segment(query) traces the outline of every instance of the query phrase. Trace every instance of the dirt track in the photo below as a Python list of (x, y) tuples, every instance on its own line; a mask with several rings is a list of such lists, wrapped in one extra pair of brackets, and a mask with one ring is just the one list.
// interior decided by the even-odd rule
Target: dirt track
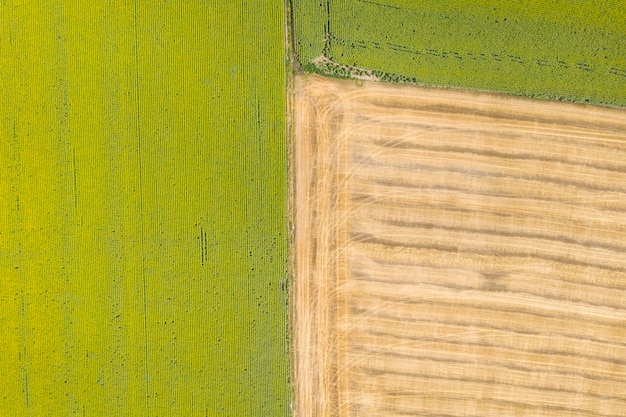
[(296, 270), (295, 301), (296, 404), (298, 417), (361, 416), (626, 416), (626, 111), (484, 94), (326, 79), (311, 76), (296, 79), (295, 118), (295, 148)]

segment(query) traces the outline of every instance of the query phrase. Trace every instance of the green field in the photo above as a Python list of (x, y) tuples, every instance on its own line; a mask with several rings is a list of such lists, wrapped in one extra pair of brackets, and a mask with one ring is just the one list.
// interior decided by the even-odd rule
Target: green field
[[(337, 76), (353, 76), (367, 69), (381, 80), (467, 88), (538, 97), (613, 105), (626, 106), (626, 8), (621, 0), (590, 1), (540, 0), (531, 2), (490, 0), (482, 1), (457, 0), (452, 2), (417, 2), (409, 0), (328, 0), (295, 2), (292, 11), (296, 54), (305, 70)], [(336, 65), (317, 64), (315, 59), (323, 55)]]
[(0, 320), (2, 341), (0, 349), (0, 416), (154, 416), (288, 416), (290, 400), (287, 319), (287, 211), (284, 4), (274, 0), (246, 0), (241, 2), (169, 1), (7, 1), (0, 4), (0, 85), (4, 95), (0, 103)]

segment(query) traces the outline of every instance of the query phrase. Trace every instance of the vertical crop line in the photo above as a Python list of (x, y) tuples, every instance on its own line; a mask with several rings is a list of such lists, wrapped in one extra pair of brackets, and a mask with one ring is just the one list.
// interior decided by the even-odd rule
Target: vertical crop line
[(77, 184), (76, 160), (76, 150), (74, 146), (72, 149), (72, 155), (73, 159), (72, 162), (73, 180), (74, 202), (74, 213), (77, 220), (78, 218), (77, 199), (78, 195)]
[(139, 54), (138, 25), (137, 21), (138, 13), (137, 0), (134, 0), (134, 25), (135, 47), (135, 92), (137, 119), (136, 122), (138, 173), (139, 207), (140, 233), (139, 239), (140, 243), (141, 261), (141, 276), (143, 296), (143, 324), (144, 346), (145, 386), (145, 403), (147, 416), (150, 416), (149, 405), (150, 384), (149, 379), (148, 344), (147, 317), (147, 285), (145, 273), (144, 229), (143, 208), (142, 168), (141, 147), (142, 143), (140, 117), (141, 113), (139, 81)]
[[(20, 369), (23, 375), (23, 386), (24, 402), (28, 415), (32, 415), (29, 389), (30, 353), (28, 339), (29, 335), (28, 328), (28, 303), (27, 298), (28, 278), (28, 274), (24, 272), (22, 240), (18, 239), (16, 243), (15, 258), (15, 270), (19, 278), (19, 291), (21, 304), (20, 309), (20, 350), (18, 354), (18, 358), (20, 362)], [(15, 170), (12, 176), (11, 183), (11, 189), (14, 195), (14, 209), (17, 217), (13, 231), (18, 232), (22, 232), (24, 227), (24, 218), (21, 209), (21, 203), (20, 199), (21, 193), (19, 186), (21, 183), (21, 169), (22, 163), (20, 141), (16, 125), (17, 116), (13, 115), (12, 140), (10, 148), (14, 151), (10, 159), (14, 162)]]
[(323, 51), (322, 56), (329, 58), (331, 45), (330, 44), (332, 35), (331, 30), (331, 19), (330, 4), (330, 0), (326, 0), (326, 12), (325, 37), (324, 47)]

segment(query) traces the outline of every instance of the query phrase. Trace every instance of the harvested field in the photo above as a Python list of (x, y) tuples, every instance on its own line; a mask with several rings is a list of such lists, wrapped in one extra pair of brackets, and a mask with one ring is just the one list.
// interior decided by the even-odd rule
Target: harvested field
[(360, 416), (591, 416), (620, 417), (626, 414), (626, 139), (626, 111), (621, 110), (466, 92), (337, 80), (308, 76), (296, 79), (295, 110), (295, 209), (296, 213), (295, 290), (296, 413), (299, 417)]

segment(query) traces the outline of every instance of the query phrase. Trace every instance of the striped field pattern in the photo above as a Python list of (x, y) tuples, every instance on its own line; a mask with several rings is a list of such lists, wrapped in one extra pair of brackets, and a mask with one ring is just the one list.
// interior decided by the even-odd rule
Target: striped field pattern
[(448, 417), (508, 416), (587, 416), (620, 417), (626, 415), (626, 112), (622, 110), (465, 92), (325, 79), (310, 75), (296, 80), (295, 106), (295, 198), (296, 223), (294, 337), (297, 416), (415, 416)]

